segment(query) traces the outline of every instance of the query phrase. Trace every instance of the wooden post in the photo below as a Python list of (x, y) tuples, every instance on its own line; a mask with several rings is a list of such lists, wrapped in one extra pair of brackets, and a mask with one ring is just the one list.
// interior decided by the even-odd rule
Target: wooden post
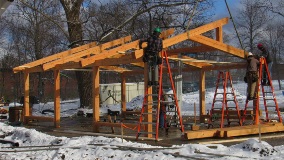
[(126, 79), (124, 74), (122, 72), (121, 77), (122, 80), (121, 85), (121, 101), (122, 111), (126, 111)]
[(58, 70), (54, 70), (54, 124), (55, 128), (60, 128), (60, 71)]
[(29, 83), (30, 79), (29, 74), (28, 72), (24, 72), (24, 123), (27, 124), (28, 122), (25, 117), (26, 116), (30, 116), (29, 107)]
[(216, 29), (216, 40), (223, 43), (223, 37), (222, 30), (222, 26), (218, 27)]
[(93, 81), (92, 91), (93, 101), (93, 131), (95, 132), (99, 132), (99, 126), (95, 126), (96, 122), (99, 122), (100, 108), (100, 104), (99, 95), (100, 91), (99, 80), (99, 68), (98, 66), (94, 66), (93, 69), (92, 81)]
[[(199, 96), (200, 112), (200, 117), (201, 117), (206, 114), (205, 96), (205, 71), (203, 70), (201, 70), (200, 73), (199, 89)], [(199, 120), (201, 121), (199, 122), (204, 122), (204, 118), (203, 118)]]

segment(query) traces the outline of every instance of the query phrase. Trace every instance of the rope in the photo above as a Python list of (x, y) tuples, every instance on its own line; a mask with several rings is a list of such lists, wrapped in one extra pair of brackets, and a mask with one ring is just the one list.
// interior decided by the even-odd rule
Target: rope
[(196, 0), (196, 2), (193, 10), (191, 15), (190, 16), (189, 20), (186, 30), (187, 32), (188, 30), (187, 34), (189, 39), (189, 33), (188, 29), (190, 25), (191, 20), (192, 21), (194, 13), (198, 5), (199, 0)]
[(231, 19), (235, 30), (239, 41), (242, 49), (244, 50), (243, 46), (241, 41), (237, 30), (235, 24), (231, 13), (228, 5), (226, 0), (225, 1), (225, 3), (227, 8), (230, 15), (230, 19)]

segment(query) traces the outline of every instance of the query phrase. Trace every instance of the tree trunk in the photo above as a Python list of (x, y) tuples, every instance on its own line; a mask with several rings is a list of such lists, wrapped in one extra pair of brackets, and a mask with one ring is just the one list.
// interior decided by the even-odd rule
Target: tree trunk
[[(65, 11), (67, 21), (69, 36), (69, 40), (70, 44), (72, 44), (71, 48), (74, 48), (81, 45), (83, 41), (81, 41), (83, 36), (82, 25), (80, 21), (80, 9), (83, 2), (83, 0), (75, 0), (71, 1), (67, 0), (60, 0), (61, 3)], [(76, 77), (78, 85), (78, 89), (80, 101), (80, 106), (81, 108), (86, 107), (91, 107), (92, 87), (91, 88), (92, 85), (91, 72), (76, 71)]]

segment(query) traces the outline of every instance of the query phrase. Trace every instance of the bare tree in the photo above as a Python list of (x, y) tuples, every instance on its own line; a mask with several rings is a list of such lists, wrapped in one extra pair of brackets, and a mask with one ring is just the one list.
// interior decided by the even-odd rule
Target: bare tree
[[(58, 52), (60, 48), (58, 44), (62, 42), (62, 37), (56, 30), (53, 24), (51, 24), (49, 20), (41, 14), (38, 14), (38, 11), (49, 15), (49, 18), (58, 19), (58, 15), (60, 10), (58, 3), (54, 1), (43, 1), (37, 0), (25, 2), (23, 4), (21, 0), (13, 2), (13, 10), (6, 13), (7, 17), (5, 22), (8, 32), (7, 38), (11, 39), (9, 47), (10, 54), (15, 54), (8, 57), (14, 57), (15, 59), (12, 67), (40, 59), (48, 55)], [(42, 73), (38, 73), (38, 86), (35, 95), (42, 97), (43, 92), (43, 88)]]
[(263, 38), (263, 33), (267, 24), (268, 24), (269, 16), (268, 18), (267, 10), (261, 7), (264, 3), (262, 1), (258, 0), (242, 0), (241, 3), (244, 6), (238, 11), (238, 15), (236, 19), (236, 20), (240, 37), (241, 41), (242, 39), (243, 45), (245, 50), (253, 52), (256, 51), (255, 48), (255, 44), (262, 40), (264, 37)]

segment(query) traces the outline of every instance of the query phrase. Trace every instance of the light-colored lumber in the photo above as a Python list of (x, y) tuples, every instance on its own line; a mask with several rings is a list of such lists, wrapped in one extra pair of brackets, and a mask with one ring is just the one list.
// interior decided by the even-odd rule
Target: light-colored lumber
[(96, 42), (94, 42), (84, 45), (68, 50), (62, 52), (46, 57), (43, 58), (26, 64), (21, 66), (25, 66), (24, 67), (18, 66), (20, 67), (16, 67), (12, 70), (14, 70), (14, 73), (16, 73), (23, 70), (27, 67), (29, 67), (29, 68), (44, 64), (45, 63), (47, 63), (53, 61), (57, 59), (59, 59), (68, 55), (73, 54), (80, 51), (87, 49), (96, 45)]
[(201, 43), (201, 44), (209, 46), (219, 50), (230, 54), (241, 58), (245, 58), (245, 56), (247, 53), (245, 51), (234, 47), (221, 42), (215, 40), (201, 35), (197, 35), (189, 38), (191, 40), (195, 42)]
[(180, 34), (167, 39), (163, 41), (163, 47), (165, 48), (181, 42), (186, 40), (193, 36), (195, 36), (206, 32), (214, 29), (223, 25), (227, 24), (228, 22), (228, 18), (224, 18), (219, 20), (218, 20), (202, 26), (198, 27), (187, 32), (183, 33)]
[(60, 104), (60, 88), (61, 90), (60, 85), (60, 71), (58, 70), (54, 70), (54, 124), (55, 128), (60, 128), (60, 109), (61, 111)]
[(131, 41), (131, 36), (126, 36), (128, 37), (125, 37), (108, 42), (94, 47), (90, 48), (87, 49), (73, 54), (68, 56), (63, 57), (57, 60), (43, 65), (43, 70), (47, 70), (52, 68), (56, 65), (66, 63), (71, 61), (74, 60), (78, 59), (91, 54), (98, 54), (102, 52), (107, 48), (122, 44), (123, 44), (127, 42)]

